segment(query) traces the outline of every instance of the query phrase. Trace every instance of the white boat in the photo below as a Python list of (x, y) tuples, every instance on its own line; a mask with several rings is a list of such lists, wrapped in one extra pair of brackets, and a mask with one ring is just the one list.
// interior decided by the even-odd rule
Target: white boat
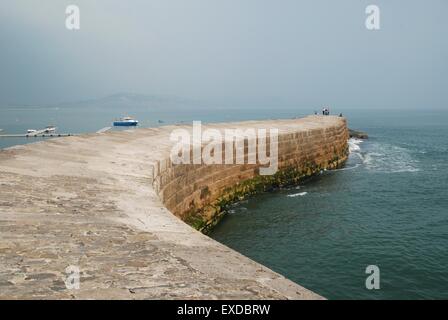
[(46, 133), (44, 134), (54, 133), (56, 131), (56, 127), (52, 126), (47, 126), (46, 128), (38, 130), (34, 129), (29, 129), (27, 130), (27, 134), (41, 134)]
[(47, 126), (43, 131), (46, 133), (54, 133), (56, 131), (56, 127), (52, 126)]
[(125, 117), (114, 121), (113, 124), (113, 126), (137, 126), (138, 124), (138, 120), (136, 120), (131, 117)]

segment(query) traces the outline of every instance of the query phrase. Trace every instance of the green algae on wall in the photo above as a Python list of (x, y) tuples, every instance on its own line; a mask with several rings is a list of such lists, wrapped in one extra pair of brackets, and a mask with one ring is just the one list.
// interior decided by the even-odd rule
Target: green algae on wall
[(200, 209), (191, 209), (184, 221), (197, 230), (206, 234), (210, 232), (213, 227), (225, 216), (227, 207), (231, 204), (245, 199), (253, 195), (297, 184), (302, 181), (326, 169), (334, 169), (339, 168), (344, 165), (348, 155), (348, 149), (341, 158), (337, 154), (334, 159), (329, 161), (326, 167), (310, 162), (305, 164), (304, 168), (292, 167), (282, 170), (271, 176), (263, 176), (259, 175), (254, 178), (243, 181), (225, 189), (222, 196), (212, 203)]
[(154, 167), (153, 186), (167, 208), (175, 215), (197, 230), (207, 233), (225, 214), (225, 209), (229, 204), (243, 199), (251, 195), (295, 184), (323, 170), (329, 170), (339, 167), (344, 164), (348, 154), (348, 141), (349, 135), (346, 120), (340, 117), (325, 117), (313, 116), (301, 119), (278, 120), (231, 124), (242, 129), (258, 125), (260, 128), (277, 127), (280, 132), (278, 139), (278, 171), (272, 176), (263, 176), (259, 174), (260, 164), (207, 165), (203, 164), (171, 164), (170, 158), (163, 158), (155, 163)]

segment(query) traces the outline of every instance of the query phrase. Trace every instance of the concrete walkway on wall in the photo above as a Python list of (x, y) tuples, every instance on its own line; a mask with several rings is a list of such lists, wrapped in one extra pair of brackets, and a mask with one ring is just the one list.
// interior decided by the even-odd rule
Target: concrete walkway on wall
[[(297, 299), (320, 299), (320, 296), (308, 290), (195, 230), (173, 215), (162, 203), (153, 188), (154, 163), (159, 159), (166, 159), (172, 145), (168, 136), (173, 129), (186, 126), (166, 126), (166, 127), (94, 134), (61, 138), (0, 150), (0, 298), (37, 299)], [(252, 127), (256, 126), (275, 127), (285, 131), (309, 129), (345, 125), (345, 119), (334, 117), (313, 116), (302, 119), (239, 123), (212, 125), (216, 127)], [(80, 290), (67, 290), (65, 283), (67, 266), (78, 266), (81, 272)]]

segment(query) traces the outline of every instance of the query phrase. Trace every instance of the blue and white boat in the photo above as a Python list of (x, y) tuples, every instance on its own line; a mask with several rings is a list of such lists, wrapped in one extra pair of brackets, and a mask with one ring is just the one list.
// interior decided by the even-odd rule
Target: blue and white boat
[(138, 124), (138, 120), (136, 120), (130, 117), (125, 117), (114, 121), (113, 124), (113, 126), (137, 126)]

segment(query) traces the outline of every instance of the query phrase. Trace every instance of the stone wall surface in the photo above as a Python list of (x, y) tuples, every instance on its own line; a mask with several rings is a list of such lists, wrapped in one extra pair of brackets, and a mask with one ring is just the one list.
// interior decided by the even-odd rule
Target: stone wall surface
[[(346, 160), (348, 132), (345, 119), (336, 117), (313, 116), (302, 119), (259, 121), (208, 125), (204, 128), (279, 128), (279, 170), (275, 176), (259, 176), (259, 165), (172, 165), (169, 156), (173, 143), (168, 139), (173, 129), (191, 130), (191, 126), (172, 126), (66, 137), (0, 150), (0, 298), (61, 299), (287, 299), (321, 299), (318, 295), (198, 232), (183, 221), (198, 229), (206, 230), (219, 220), (226, 204), (251, 194), (292, 183), (321, 170), (338, 167)], [(68, 290), (65, 285), (66, 268), (71, 265), (79, 267), (81, 274), (80, 290)]]
[[(206, 230), (218, 222), (223, 213), (222, 209), (227, 203), (242, 199), (247, 195), (298, 182), (299, 180), (323, 170), (336, 168), (344, 163), (348, 154), (347, 145), (348, 133), (345, 120), (333, 117), (311, 117), (296, 122), (289, 120), (284, 121), (280, 120), (269, 122), (244, 122), (244, 124), (229, 124), (226, 128), (234, 129), (243, 128), (275, 128), (279, 128), (278, 147), (278, 173), (272, 176), (259, 176), (260, 164), (230, 165), (172, 165), (169, 158), (162, 159), (155, 164), (154, 179), (154, 188), (168, 209), (182, 219), (200, 230)], [(220, 130), (224, 137), (223, 125), (208, 125), (204, 129), (211, 128)], [(245, 150), (247, 159), (248, 144), (252, 142), (257, 146), (257, 138), (250, 142), (246, 140)], [(233, 153), (236, 154), (235, 145), (233, 145)], [(265, 148), (269, 151), (269, 142)], [(222, 149), (224, 154), (225, 145), (223, 144)]]

